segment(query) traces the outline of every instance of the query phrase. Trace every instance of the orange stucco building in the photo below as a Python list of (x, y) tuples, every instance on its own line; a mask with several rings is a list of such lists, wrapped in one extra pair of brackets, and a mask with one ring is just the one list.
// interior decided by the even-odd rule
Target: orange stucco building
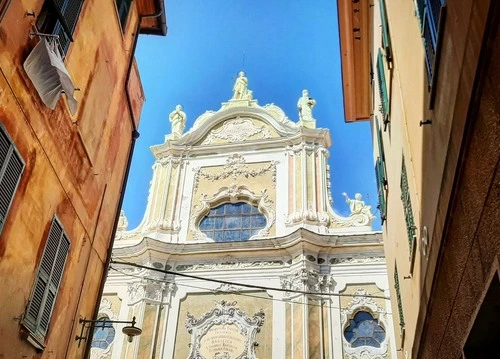
[[(2, 283), (0, 294), (0, 358), (84, 358), (86, 346), (85, 342), (78, 346), (75, 336), (81, 333), (80, 317), (92, 318), (104, 279), (116, 222), (135, 140), (138, 136), (137, 128), (144, 97), (137, 66), (133, 57), (138, 34), (166, 35), (164, 0), (1, 0), (0, 5), (0, 276)], [(58, 100), (62, 89), (66, 94)]]
[(496, 357), (491, 352), (498, 347), (500, 333), (495, 323), (499, 320), (500, 290), (500, 256), (499, 169), (500, 152), (499, 63), (500, 5), (498, 1), (458, 0), (417, 0), (413, 1), (369, 0), (352, 1), (338, 0), (345, 114), (346, 122), (368, 120), (372, 123), (374, 158), (377, 179), (380, 215), (382, 220), (385, 251), (390, 279), (396, 337), (399, 358), (485, 358)]

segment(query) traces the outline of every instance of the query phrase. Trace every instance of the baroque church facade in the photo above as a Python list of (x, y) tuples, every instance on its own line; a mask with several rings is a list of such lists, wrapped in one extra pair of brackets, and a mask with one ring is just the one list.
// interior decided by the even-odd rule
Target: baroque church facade
[(113, 260), (104, 290), (99, 313), (100, 320), (131, 320), (134, 316), (143, 333), (128, 343), (118, 324), (95, 328), (91, 352), (91, 358), (170, 358), (181, 359), (294, 358), (396, 358), (388, 284), (381, 232), (371, 230), (374, 216), (358, 194), (352, 199), (345, 195), (352, 213), (344, 218), (333, 210), (327, 161), (331, 143), (328, 130), (317, 128), (311, 111), (315, 103), (305, 89), (298, 103), (299, 121), (294, 123), (274, 104), (260, 106), (247, 87), (248, 79), (240, 72), (233, 89), (233, 97), (217, 111), (208, 111), (198, 117), (191, 129), (184, 134), (186, 116), (180, 105), (170, 114), (172, 133), (167, 135), (164, 143), (150, 148), (156, 158), (145, 215), (137, 228), (129, 230), (124, 212), (120, 220), (113, 252)]

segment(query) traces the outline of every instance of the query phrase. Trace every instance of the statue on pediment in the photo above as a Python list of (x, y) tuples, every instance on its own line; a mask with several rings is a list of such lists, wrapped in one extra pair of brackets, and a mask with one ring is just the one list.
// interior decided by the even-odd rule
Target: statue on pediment
[(297, 105), (299, 112), (299, 124), (304, 127), (315, 128), (316, 121), (313, 117), (312, 113), (312, 109), (316, 103), (314, 99), (310, 97), (307, 89), (302, 90), (302, 97), (299, 98)]
[(182, 105), (178, 104), (173, 111), (169, 114), (169, 120), (171, 124), (171, 135), (168, 136), (169, 139), (179, 139), (182, 135), (185, 128), (186, 119), (186, 115), (183, 109)]
[(369, 218), (373, 218), (373, 216), (371, 212), (371, 206), (364, 204), (366, 203), (362, 200), (362, 196), (360, 193), (356, 193), (354, 199), (349, 198), (347, 194), (344, 191), (343, 195), (346, 199), (346, 203), (348, 203), (350, 208), (351, 214), (351, 216), (360, 214), (368, 216)]
[(240, 100), (244, 100), (248, 99), (249, 95), (247, 87), (248, 87), (248, 80), (245, 75), (245, 72), (241, 71), (240, 71), (238, 76), (233, 87), (233, 95), (232, 99)]

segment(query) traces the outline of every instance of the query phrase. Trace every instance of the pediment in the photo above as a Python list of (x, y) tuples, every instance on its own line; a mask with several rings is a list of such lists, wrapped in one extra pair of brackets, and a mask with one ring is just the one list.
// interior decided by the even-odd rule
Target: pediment
[(264, 107), (257, 106), (253, 107), (233, 107), (215, 112), (207, 112), (200, 116), (195, 122), (192, 129), (175, 142), (176, 145), (194, 145), (198, 146), (239, 143), (249, 141), (253, 141), (270, 140), (285, 137), (293, 136), (300, 132), (300, 127), (295, 123), (289, 120), (281, 109), (274, 105), (267, 105)]

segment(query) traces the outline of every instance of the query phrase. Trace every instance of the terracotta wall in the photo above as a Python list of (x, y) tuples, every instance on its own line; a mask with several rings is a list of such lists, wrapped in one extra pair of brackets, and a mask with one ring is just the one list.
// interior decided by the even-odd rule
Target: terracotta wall
[[(138, 17), (134, 6), (131, 11), (125, 33), (121, 30), (114, 0), (85, 0), (65, 63), (78, 90), (76, 94), (79, 104), (77, 113), (72, 117), (64, 100), (60, 100), (54, 111), (44, 106), (22, 67), (23, 62), (38, 40), (29, 38), (28, 34), (36, 18), (24, 15), (33, 11), (38, 14), (43, 4), (41, 0), (12, 1), (0, 25), (0, 120), (13, 140), (27, 165), (23, 174), (5, 225), (0, 235), (0, 277), (4, 283), (0, 294), (0, 357), (74, 358), (82, 356), (85, 343), (78, 349), (73, 336), (80, 333), (79, 317), (92, 317), (109, 243), (126, 164), (130, 148), (132, 128), (124, 89), (126, 72)], [(23, 314), (30, 295), (53, 215), (58, 216), (71, 242), (71, 246), (43, 353), (36, 354), (34, 347), (21, 337), (21, 326), (19, 318)], [(136, 66), (134, 66), (129, 87), (135, 114), (138, 119), (144, 98)]]

